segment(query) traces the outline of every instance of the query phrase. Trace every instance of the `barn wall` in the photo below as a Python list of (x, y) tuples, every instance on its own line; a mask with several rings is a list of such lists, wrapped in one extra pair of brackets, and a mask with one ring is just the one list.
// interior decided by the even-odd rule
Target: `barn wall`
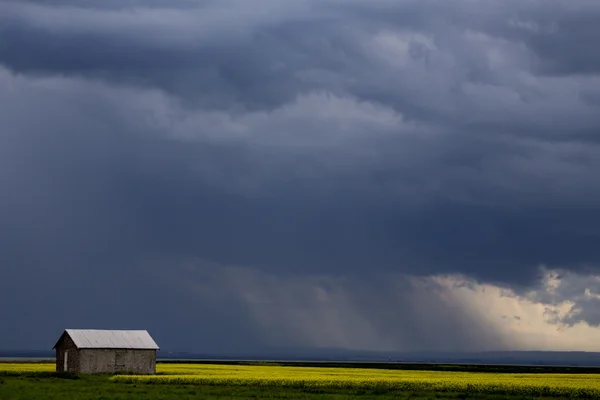
[[(71, 372), (75, 373), (79, 372), (80, 364), (80, 350), (78, 350), (71, 338), (66, 334), (56, 346), (56, 372)], [(67, 371), (64, 370), (64, 365), (65, 351), (68, 351), (67, 362)]]
[(81, 373), (113, 373), (123, 371), (141, 374), (154, 374), (156, 371), (156, 350), (125, 349), (121, 350), (109, 349), (80, 349), (80, 357)]

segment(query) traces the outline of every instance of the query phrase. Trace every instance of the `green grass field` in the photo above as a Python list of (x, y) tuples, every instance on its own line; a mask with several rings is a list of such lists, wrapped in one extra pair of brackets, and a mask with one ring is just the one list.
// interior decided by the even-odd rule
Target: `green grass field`
[(157, 375), (149, 376), (124, 375), (78, 376), (54, 374), (54, 364), (36, 363), (1, 363), (0, 368), (0, 399), (140, 399), (243, 398), (288, 398), (321, 399), (361, 398), (500, 398), (508, 396), (515, 398), (600, 398), (600, 374), (553, 374), (426, 371), (347, 368), (303, 367), (250, 365), (186, 364), (157, 364)]

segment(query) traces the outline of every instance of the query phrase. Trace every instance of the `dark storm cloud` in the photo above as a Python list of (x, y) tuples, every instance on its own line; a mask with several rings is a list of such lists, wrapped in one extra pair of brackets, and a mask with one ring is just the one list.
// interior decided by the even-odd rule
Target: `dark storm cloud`
[[(450, 43), (458, 32), (463, 33), (467, 31), (480, 32), (515, 43), (526, 46), (531, 52), (527, 58), (523, 58), (518, 62), (528, 63), (535, 74), (562, 75), (597, 75), (600, 71), (600, 58), (595, 50), (595, 42), (600, 32), (597, 22), (600, 17), (600, 5), (592, 0), (580, 1), (575, 3), (559, 1), (516, 1), (511, 0), (482, 2), (430, 4), (426, 2), (406, 1), (393, 3), (387, 2), (377, 2), (381, 7), (353, 2), (364, 20), (370, 17), (375, 25), (382, 26), (382, 22), (395, 26), (426, 32), (433, 35), (439, 42)], [(344, 3), (340, 3), (340, 7), (344, 7)]]
[[(598, 8), (593, 2), (567, 9), (559, 2), (489, 2), (489, 7), (468, 2), (433, 7), (425, 2), (258, 2), (104, 2), (98, 7), (87, 2), (1, 2), (0, 7), (0, 211), (1, 301), (27, 304), (55, 330), (98, 323), (147, 325), (153, 319), (139, 310), (147, 306), (185, 333), (177, 339), (157, 325), (158, 337), (194, 349), (193, 330), (198, 320), (215, 322), (205, 344), (226, 349), (242, 335), (224, 327), (233, 319), (246, 329), (240, 347), (264, 344), (264, 326), (245, 312), (249, 306), (241, 288), (214, 306), (180, 285), (203, 282), (194, 274), (181, 282), (179, 266), (191, 259), (211, 260), (232, 273), (277, 279), (254, 290), (267, 293), (295, 278), (304, 283), (297, 296), (310, 300), (313, 279), (358, 275), (364, 286), (364, 296), (372, 298), (381, 284), (364, 276), (462, 274), (476, 280), (524, 288), (536, 283), (539, 264), (560, 265), (578, 272), (597, 271), (599, 238), (600, 150), (596, 144), (600, 121), (596, 99), (600, 84), (588, 46)], [(375, 329), (347, 342), (354, 347), (375, 343), (387, 326), (395, 332), (407, 324), (393, 321), (396, 309), (406, 309), (398, 321), (416, 319), (409, 297), (393, 297), (390, 290), (358, 308), (358, 297), (328, 302), (332, 314), (359, 315)], [(438, 325), (424, 318), (400, 339), (387, 341), (394, 348), (445, 346), (423, 332), (447, 330), (446, 344), (465, 347), (461, 313), (433, 314), (443, 300), (416, 295)], [(85, 299), (73, 315), (49, 318), (52, 310), (65, 308), (72, 298)], [(498, 340), (481, 320), (472, 330), (482, 332), (476, 348)], [(292, 326), (283, 309), (271, 321), (276, 336)], [(241, 278), (213, 272), (216, 286), (225, 288)], [(356, 282), (330, 288), (326, 293), (357, 293)], [(1, 309), (2, 320), (21, 321), (14, 308)], [(329, 344), (339, 336), (317, 332)], [(319, 304), (297, 312), (318, 312)]]
[[(109, 7), (93, 12), (80, 8), (49, 8), (24, 4), (4, 6), (2, 36), (10, 39), (2, 44), (0, 57), (8, 66), (20, 71), (35, 73), (58, 73), (77, 74), (143, 85), (157, 86), (187, 98), (204, 99), (202, 105), (208, 107), (226, 107), (238, 100), (248, 106), (275, 105), (292, 99), (302, 84), (285, 73), (274, 71), (281, 56), (285, 61), (307, 65), (314, 63), (314, 59), (304, 57), (290, 46), (290, 40), (303, 41), (297, 36), (316, 24), (301, 16), (295, 17), (289, 14), (302, 7), (284, 6), (268, 1), (265, 7), (250, 7), (242, 2), (233, 7), (212, 2), (198, 2), (193, 9), (176, 7), (181, 3), (155, 8), (146, 6), (136, 12)], [(280, 29), (281, 22), (292, 23), (298, 19), (304, 22), (295, 28)], [(56, 21), (47, 26), (48, 16)], [(23, 24), (23, 19), (33, 24)], [(136, 10), (135, 2), (130, 5)]]
[[(600, 34), (597, 22), (600, 17), (600, 8), (597, 3), (587, 1), (573, 4), (555, 1), (544, 4), (538, 3), (538, 7), (526, 7), (519, 16), (510, 20), (510, 24), (513, 29), (513, 35), (523, 40), (539, 59), (536, 65), (536, 69), (540, 74), (559, 75), (574, 75), (578, 74), (593, 75), (600, 73), (600, 57), (594, 49), (595, 38)], [(541, 11), (540, 6), (546, 6)]]
[[(121, 8), (104, 7), (92, 13), (89, 8), (57, 8), (28, 3), (8, 3), (3, 5), (1, 58), (6, 66), (22, 72), (78, 75), (163, 89), (205, 108), (273, 108), (309, 91), (322, 90), (353, 95), (361, 99), (382, 103), (402, 112), (405, 118), (453, 126), (461, 130), (491, 130), (516, 133), (525, 128), (530, 136), (539, 130), (544, 134), (565, 134), (566, 126), (531, 122), (552, 110), (539, 110), (548, 96), (538, 82), (522, 79), (521, 70), (552, 71), (571, 59), (573, 72), (594, 65), (587, 59), (597, 53), (586, 48), (595, 36), (591, 30), (586, 37), (574, 36), (572, 29), (556, 30), (557, 21), (575, 25), (579, 16), (582, 26), (595, 15), (597, 7), (593, 5), (566, 10), (561, 4), (497, 2), (459, 7), (447, 5), (431, 7), (422, 2), (376, 3), (370, 7), (357, 2), (337, 3), (300, 2), (285, 6), (272, 2), (263, 2), (260, 7), (251, 7), (246, 3), (183, 2), (165, 7), (142, 6), (134, 2), (122, 4)], [(569, 131), (571, 135), (589, 136), (589, 115), (570, 120)], [(497, 107), (486, 111), (485, 103), (492, 105), (510, 100), (509, 118), (502, 118)], [(542, 43), (556, 43), (553, 34), (577, 46), (566, 44), (550, 49)], [(404, 44), (409, 47), (406, 56), (399, 51)], [(560, 99), (551, 99), (555, 107), (561, 107)], [(502, 99), (514, 95), (519, 99)]]

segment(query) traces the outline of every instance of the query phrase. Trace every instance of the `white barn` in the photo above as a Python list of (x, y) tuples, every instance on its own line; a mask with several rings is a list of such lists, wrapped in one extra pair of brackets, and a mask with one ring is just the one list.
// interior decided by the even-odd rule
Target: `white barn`
[(146, 330), (94, 330), (66, 329), (53, 347), (56, 351), (56, 372), (86, 373), (102, 373), (131, 372), (141, 374), (154, 374), (156, 370), (156, 351), (160, 349)]

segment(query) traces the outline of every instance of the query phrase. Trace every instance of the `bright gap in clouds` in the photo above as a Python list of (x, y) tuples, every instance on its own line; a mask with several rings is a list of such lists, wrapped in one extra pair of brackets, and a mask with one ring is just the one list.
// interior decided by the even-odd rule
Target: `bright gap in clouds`
[[(557, 270), (543, 269), (543, 278), (537, 287), (524, 293), (517, 293), (513, 290), (489, 284), (480, 284), (457, 276), (440, 276), (430, 278), (444, 288), (448, 301), (457, 304), (469, 313), (476, 315), (498, 329), (503, 337), (511, 338), (513, 349), (518, 350), (595, 351), (600, 351), (600, 345), (597, 339), (600, 332), (598, 326), (590, 325), (585, 319), (590, 311), (590, 306), (594, 307), (598, 298), (599, 276), (582, 275), (571, 273), (562, 273)], [(575, 290), (570, 293), (566, 292), (568, 287)]]

